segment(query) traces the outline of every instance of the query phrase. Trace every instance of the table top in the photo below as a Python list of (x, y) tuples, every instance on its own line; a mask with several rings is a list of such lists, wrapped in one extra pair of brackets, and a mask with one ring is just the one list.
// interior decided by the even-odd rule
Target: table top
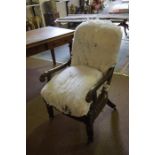
[(43, 43), (49, 42), (53, 40), (55, 40), (61, 38), (65, 36), (73, 35), (74, 34), (74, 30), (62, 28), (49, 26), (47, 27), (45, 27), (29, 31), (26, 32), (26, 46), (27, 48), (33, 46), (34, 44)]
[(87, 20), (101, 19), (102, 20), (111, 19), (113, 21), (119, 20), (123, 19), (121, 20), (127, 19), (129, 18), (128, 14), (70, 14), (70, 15), (65, 17), (56, 19), (56, 22), (83, 22)]

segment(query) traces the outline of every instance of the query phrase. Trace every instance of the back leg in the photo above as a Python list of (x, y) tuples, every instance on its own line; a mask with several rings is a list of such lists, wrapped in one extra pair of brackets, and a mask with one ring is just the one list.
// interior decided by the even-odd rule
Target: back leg
[(117, 110), (116, 107), (117, 106), (108, 99), (107, 104), (107, 105), (115, 110)]
[(87, 138), (87, 144), (88, 144), (92, 143), (94, 138), (93, 139), (94, 135), (93, 128), (93, 123), (87, 122), (86, 121), (86, 126), (87, 136), (88, 140)]
[(48, 104), (47, 103), (43, 97), (43, 100), (46, 106), (49, 117), (49, 119), (53, 119), (54, 117), (54, 115), (53, 106), (52, 106)]

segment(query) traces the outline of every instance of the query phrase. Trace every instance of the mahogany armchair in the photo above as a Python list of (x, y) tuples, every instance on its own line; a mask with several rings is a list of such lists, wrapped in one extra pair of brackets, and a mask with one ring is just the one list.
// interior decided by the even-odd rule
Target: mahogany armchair
[(116, 105), (111, 102), (108, 98), (108, 90), (107, 88), (110, 84), (112, 77), (117, 58), (118, 52), (120, 47), (121, 39), (122, 35), (119, 27), (111, 23), (107, 23), (103, 21), (96, 20), (84, 22), (77, 27), (75, 32), (74, 37), (72, 52), (72, 59), (66, 63), (62, 65), (48, 71), (44, 73), (40, 76), (40, 81), (44, 81), (47, 80), (48, 82), (41, 91), (41, 94), (46, 105), (48, 113), (50, 118), (54, 118), (53, 107), (61, 112), (66, 115), (76, 120), (81, 121), (86, 124), (86, 128), (88, 139), (88, 143), (93, 142), (93, 123), (105, 105), (107, 105), (116, 110)]

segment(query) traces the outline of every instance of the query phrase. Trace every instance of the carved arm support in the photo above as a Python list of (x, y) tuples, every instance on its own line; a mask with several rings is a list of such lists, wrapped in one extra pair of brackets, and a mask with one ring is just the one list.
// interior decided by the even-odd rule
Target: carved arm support
[(110, 84), (112, 77), (114, 69), (114, 67), (112, 67), (105, 73), (107, 74), (104, 74), (102, 78), (93, 86), (87, 94), (85, 99), (88, 103), (92, 101), (96, 100), (96, 93), (99, 88), (106, 82), (108, 83), (106, 84)]
[(44, 72), (45, 73), (41, 74), (40, 79), (41, 82), (45, 82), (45, 80), (49, 81), (51, 78), (53, 73), (54, 74), (56, 72), (57, 72), (66, 67), (70, 65), (71, 61), (71, 58), (69, 61), (61, 65), (56, 67)]

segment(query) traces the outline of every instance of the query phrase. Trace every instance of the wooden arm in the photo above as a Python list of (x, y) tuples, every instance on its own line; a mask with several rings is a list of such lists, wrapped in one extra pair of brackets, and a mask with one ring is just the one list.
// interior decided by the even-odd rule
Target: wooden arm
[(96, 92), (101, 86), (102, 85), (107, 81), (107, 84), (110, 84), (112, 77), (114, 69), (114, 67), (111, 67), (101, 79), (102, 80), (100, 80), (92, 87), (88, 93), (87, 92), (86, 99), (84, 99), (88, 102), (94, 101), (96, 98)]
[(53, 74), (58, 71), (59, 71), (64, 68), (70, 65), (71, 61), (71, 58), (69, 61), (61, 65), (56, 67), (44, 72), (45, 73), (41, 74), (40, 78), (39, 78), (41, 82), (43, 82), (47, 79), (48, 82), (51, 78), (52, 74)]

